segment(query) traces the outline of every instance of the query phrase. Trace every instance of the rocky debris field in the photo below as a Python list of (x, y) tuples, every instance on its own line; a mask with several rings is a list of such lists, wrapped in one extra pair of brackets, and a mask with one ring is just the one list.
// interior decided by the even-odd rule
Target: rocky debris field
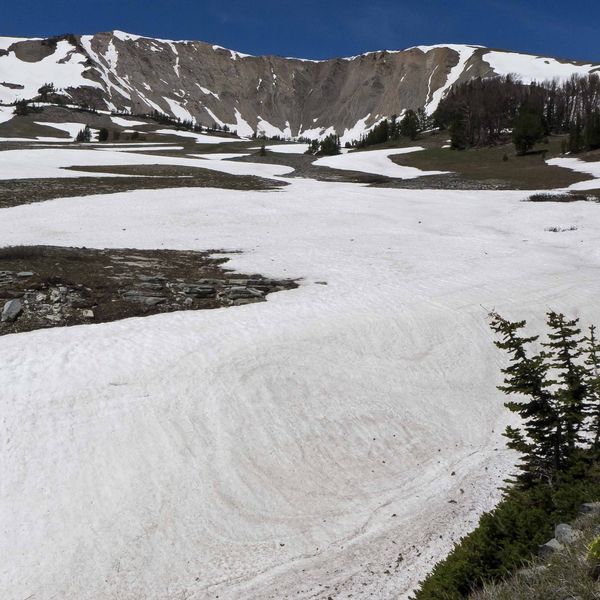
[(257, 274), (249, 275), (234, 273), (223, 268), (228, 259), (224, 257), (214, 257), (220, 253), (162, 250), (95, 250), (83, 248), (64, 248), (44, 246), (23, 246), (0, 249), (0, 335), (51, 327), (112, 321), (130, 317), (182, 310), (210, 309), (265, 301), (268, 294), (297, 287), (297, 283), (291, 280), (271, 280)]

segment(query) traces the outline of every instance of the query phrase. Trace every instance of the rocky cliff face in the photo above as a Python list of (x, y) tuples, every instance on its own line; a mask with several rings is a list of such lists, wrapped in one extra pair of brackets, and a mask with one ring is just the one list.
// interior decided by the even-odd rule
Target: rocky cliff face
[(86, 103), (101, 109), (146, 113), (156, 110), (184, 119), (194, 119), (205, 124), (227, 124), (241, 136), (263, 131), (267, 135), (318, 137), (334, 131), (348, 139), (356, 137), (382, 117), (421, 107), (432, 113), (445, 93), (455, 84), (474, 77), (516, 73), (526, 82), (600, 71), (600, 66), (513, 53), (466, 45), (421, 46), (401, 51), (374, 52), (354, 57), (316, 61), (270, 56), (250, 56), (201, 42), (150, 39), (116, 31), (88, 36), (69, 36), (47, 39), (26, 39), (0, 38), (0, 101), (7, 103), (22, 98), (35, 98), (42, 84), (51, 82), (66, 92), (75, 103)]

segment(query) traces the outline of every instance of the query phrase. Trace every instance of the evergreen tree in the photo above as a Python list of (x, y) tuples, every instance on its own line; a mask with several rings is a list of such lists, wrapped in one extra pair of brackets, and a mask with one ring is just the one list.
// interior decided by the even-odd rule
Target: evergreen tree
[(589, 114), (586, 119), (584, 129), (584, 141), (585, 147), (589, 150), (594, 150), (600, 148), (600, 110), (597, 109)]
[(585, 409), (590, 418), (588, 430), (593, 437), (593, 448), (598, 449), (600, 441), (600, 343), (596, 336), (596, 327), (593, 325), (589, 327), (588, 336), (584, 338), (584, 346), (583, 351), (585, 358), (584, 363), (587, 369), (587, 401)]
[(434, 124), (434, 119), (427, 114), (424, 108), (420, 107), (417, 111), (417, 117), (419, 125), (418, 129), (421, 132), (429, 130), (433, 128)]
[(578, 363), (578, 359), (583, 355), (581, 344), (583, 340), (577, 319), (567, 320), (563, 314), (550, 312), (547, 315), (548, 337), (549, 341), (542, 344), (548, 351), (548, 365), (556, 375), (556, 379), (551, 382), (556, 388), (553, 393), (555, 398), (560, 420), (564, 425), (564, 447), (561, 451), (565, 458), (569, 458), (574, 452), (577, 445), (581, 440), (580, 432), (584, 421), (584, 404), (587, 392), (585, 367)]
[(513, 142), (519, 155), (523, 155), (530, 151), (536, 143), (542, 140), (545, 134), (542, 114), (527, 104), (523, 104), (520, 109), (517, 117), (515, 120), (513, 128)]
[(29, 105), (28, 101), (23, 99), (16, 102), (15, 105), (14, 114), (17, 116), (24, 116), (28, 114), (29, 114), (30, 110), (29, 109)]
[(402, 135), (409, 138), (410, 140), (414, 140), (417, 138), (419, 131), (419, 120), (417, 114), (412, 110), (408, 110), (405, 114), (400, 123), (400, 130)]
[(466, 126), (460, 115), (456, 115), (450, 125), (449, 130), (451, 142), (451, 146), (453, 149), (462, 150), (466, 149), (469, 145)]
[(509, 354), (510, 365), (503, 369), (504, 384), (498, 388), (509, 395), (525, 396), (525, 401), (511, 400), (505, 404), (508, 409), (522, 417), (522, 430), (508, 426), (504, 434), (508, 439), (508, 447), (521, 453), (522, 457), (519, 480), (526, 485), (542, 479), (551, 480), (553, 472), (559, 470), (563, 466), (562, 453), (562, 428), (557, 412), (547, 376), (548, 371), (547, 356), (544, 352), (538, 354), (528, 355), (527, 346), (537, 341), (538, 336), (524, 337), (519, 333), (525, 326), (525, 321), (511, 322), (503, 318), (496, 313), (491, 313), (491, 328), (501, 339), (494, 344)]
[(80, 130), (75, 139), (76, 142), (82, 143), (86, 143), (91, 141), (91, 129), (86, 125), (84, 129)]
[(335, 155), (340, 154), (341, 147), (339, 137), (333, 134), (326, 137), (320, 141), (317, 154), (325, 156), (328, 155)]
[(47, 83), (45, 84), (39, 88), (38, 92), (40, 95), (40, 100), (43, 102), (47, 102), (49, 94), (55, 93), (55, 88), (53, 83)]

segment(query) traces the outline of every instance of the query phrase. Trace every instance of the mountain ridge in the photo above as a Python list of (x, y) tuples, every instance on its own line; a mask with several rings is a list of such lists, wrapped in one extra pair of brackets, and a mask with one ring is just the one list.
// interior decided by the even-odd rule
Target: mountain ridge
[(254, 56), (205, 42), (188, 40), (163, 40), (115, 30), (91, 35), (66, 35), (49, 38), (0, 38), (0, 101), (6, 103), (35, 98), (41, 85), (52, 82), (73, 102), (113, 111), (140, 114), (158, 111), (180, 119), (229, 127), (242, 136), (261, 134), (285, 138), (304, 137), (315, 139), (335, 132), (345, 141), (354, 140), (383, 118), (422, 107), (431, 115), (443, 97), (456, 84), (474, 78), (514, 73), (525, 82), (554, 78), (563, 79), (600, 70), (600, 64), (518, 53), (466, 44), (441, 44), (411, 47), (404, 50), (376, 50), (354, 56), (316, 60), (272, 55)]

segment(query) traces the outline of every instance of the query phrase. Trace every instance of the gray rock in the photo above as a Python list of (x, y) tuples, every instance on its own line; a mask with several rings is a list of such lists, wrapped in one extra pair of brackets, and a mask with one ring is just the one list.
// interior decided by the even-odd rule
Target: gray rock
[(15, 275), (20, 278), (28, 278), (33, 276), (34, 274), (33, 272), (29, 271), (21, 271), (23, 272), (19, 272)]
[(261, 298), (265, 295), (261, 291), (253, 288), (248, 288), (241, 286), (234, 286), (225, 291), (225, 295), (231, 300), (251, 298)]
[(574, 529), (568, 524), (561, 523), (555, 527), (555, 538), (559, 543), (564, 544), (570, 544), (577, 540), (583, 534), (579, 531)]
[(160, 283), (145, 282), (138, 285), (142, 289), (159, 291), (164, 289), (164, 284)]
[(93, 319), (95, 315), (94, 314), (93, 310), (92, 310), (87, 309), (82, 311), (82, 316), (87, 319)]
[(223, 283), (223, 281), (218, 279), (208, 279), (204, 278), (206, 279), (201, 279), (195, 283), (198, 285), (205, 286), (215, 286)]
[(151, 298), (157, 298), (156, 290), (129, 290), (122, 295), (124, 299), (132, 301), (145, 302), (146, 299)]
[(563, 550), (564, 546), (554, 538), (548, 542), (544, 544), (539, 546), (538, 555), (542, 558), (548, 558), (552, 556), (556, 552)]
[(594, 502), (592, 503), (585, 503), (581, 505), (580, 510), (580, 514), (584, 515), (585, 514), (600, 514), (600, 502)]
[(147, 306), (151, 307), (156, 306), (165, 302), (166, 302), (166, 298), (162, 297), (146, 297), (144, 300), (144, 304)]
[(183, 291), (186, 295), (198, 298), (204, 298), (214, 296), (215, 292), (215, 287), (210, 285), (189, 285), (185, 287), (184, 286)]
[(5, 303), (3, 309), (1, 317), (0, 317), (2, 322), (14, 322), (18, 318), (21, 313), (23, 309), (23, 305), (21, 299), (12, 299)]
[(167, 281), (167, 278), (163, 276), (152, 276), (140, 274), (139, 276), (138, 274), (138, 279), (148, 283), (163, 284)]

